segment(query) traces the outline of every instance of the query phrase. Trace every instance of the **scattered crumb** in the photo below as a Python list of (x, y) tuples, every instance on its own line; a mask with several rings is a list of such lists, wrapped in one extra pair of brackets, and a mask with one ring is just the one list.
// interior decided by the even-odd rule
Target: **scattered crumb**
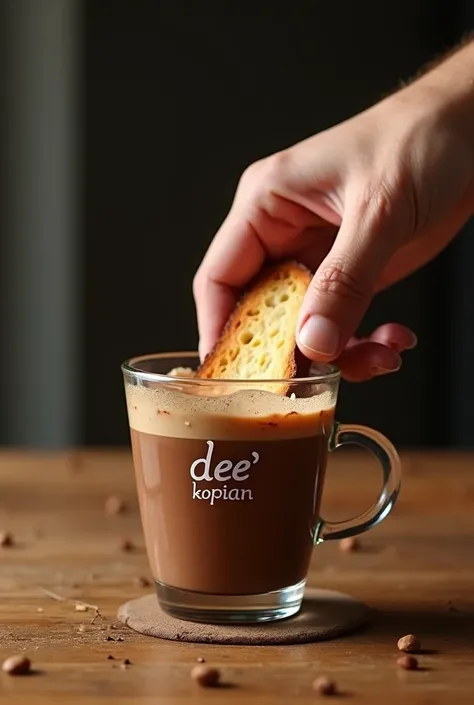
[(87, 631), (88, 631), (86, 625), (82, 624), (80, 624), (78, 628), (78, 632), (83, 633)]
[(3, 547), (12, 547), (14, 544), (14, 540), (13, 535), (9, 532), (5, 531), (1, 531), (0, 534), (0, 546)]
[(125, 512), (127, 508), (125, 501), (118, 495), (112, 495), (107, 498), (104, 509), (107, 516), (111, 516), (121, 514)]
[(13, 655), (9, 657), (4, 661), (2, 666), (2, 670), (10, 675), (24, 675), (29, 673), (31, 669), (31, 664), (30, 659), (23, 654), (19, 655)]
[(397, 665), (401, 668), (407, 670), (417, 670), (418, 666), (418, 662), (416, 658), (412, 656), (401, 656), (397, 661)]
[(38, 614), (39, 613), (43, 613), (43, 608), (39, 607), (37, 609)]
[(401, 651), (409, 653), (418, 653), (421, 649), (421, 645), (420, 641), (417, 637), (412, 634), (408, 634), (400, 638), (397, 643), (397, 648)]
[(88, 607), (84, 604), (77, 603), (76, 605), (75, 603), (75, 610), (79, 612), (86, 612), (88, 611)]
[(337, 692), (337, 687), (335, 682), (331, 680), (324, 676), (323, 676), (316, 679), (313, 683), (313, 689), (321, 695), (335, 695)]
[(135, 578), (134, 583), (136, 585), (139, 587), (145, 588), (146, 587), (150, 587), (152, 583), (151, 582), (147, 577), (143, 576), (138, 576), (140, 577)]
[(353, 552), (357, 551), (360, 547), (359, 542), (356, 537), (348, 537), (341, 540), (339, 545), (340, 551), (346, 553)]
[(204, 657), (201, 656), (196, 659), (196, 661), (199, 663), (205, 663), (205, 661), (206, 661)]
[(131, 665), (131, 661), (127, 658), (125, 658), (123, 662), (123, 665)]
[(115, 641), (115, 639), (109, 635), (108, 634), (105, 638), (106, 641)]
[(190, 427), (191, 425), (192, 424), (188, 421), (184, 421), (184, 425), (187, 427)]
[(124, 640), (124, 638), (120, 636), (119, 635), (116, 639), (117, 642), (123, 642)]
[(113, 655), (109, 654), (107, 658), (109, 659), (107, 660), (113, 660), (116, 658)]
[(191, 671), (191, 678), (198, 683), (201, 687), (216, 687), (219, 683), (220, 677), (220, 673), (218, 669), (203, 665), (199, 665), (194, 667)]
[(122, 539), (120, 545), (120, 550), (124, 552), (130, 552), (134, 550), (135, 546), (133, 542), (129, 539)]

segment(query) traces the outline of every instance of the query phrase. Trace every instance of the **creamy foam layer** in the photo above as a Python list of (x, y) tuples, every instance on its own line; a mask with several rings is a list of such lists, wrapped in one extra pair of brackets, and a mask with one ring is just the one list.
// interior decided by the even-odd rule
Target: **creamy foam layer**
[(321, 393), (303, 398), (286, 397), (270, 392), (255, 390), (241, 390), (221, 396), (204, 396), (201, 388), (199, 395), (165, 387), (147, 388), (133, 385), (126, 383), (127, 407), (130, 427), (137, 431), (153, 435), (195, 439), (234, 440), (276, 440), (303, 437), (329, 432), (332, 425), (336, 400), (335, 391), (321, 385)]

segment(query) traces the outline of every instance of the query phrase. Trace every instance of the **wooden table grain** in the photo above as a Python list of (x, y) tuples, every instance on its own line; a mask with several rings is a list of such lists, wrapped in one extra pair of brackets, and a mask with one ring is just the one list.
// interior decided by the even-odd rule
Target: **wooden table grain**
[[(287, 647), (229, 647), (175, 643), (142, 636), (115, 622), (118, 605), (149, 590), (138, 585), (136, 579), (149, 574), (138, 510), (131, 459), (128, 452), (107, 450), (63, 453), (3, 452), (0, 456), (0, 529), (14, 534), (15, 546), (0, 548), (0, 659), (15, 653), (26, 653), (31, 659), (35, 673), (25, 677), (0, 674), (0, 701), (14, 705), (102, 705), (116, 703), (188, 705), (200, 703), (310, 704), (323, 699), (312, 690), (313, 680), (323, 674), (335, 680), (342, 694), (332, 699), (371, 705), (448, 705), (474, 702), (474, 454), (415, 453), (403, 455), (403, 487), (396, 509), (383, 524), (360, 538), (360, 551), (344, 554), (334, 542), (315, 548), (309, 580), (310, 585), (344, 591), (366, 602), (376, 612), (370, 629), (329, 642)], [(331, 459), (324, 501), (324, 514), (333, 519), (353, 515), (373, 500), (380, 482), (374, 462), (366, 456), (340, 452)], [(397, 639), (408, 632), (418, 635), (424, 648), (419, 671), (409, 672), (397, 668)], [(220, 668), (231, 688), (203, 690), (190, 679), (190, 671), (200, 656)], [(94, 611), (77, 612), (73, 603), (53, 601), (41, 589), (98, 606), (105, 619), (90, 624)], [(113, 493), (125, 499), (129, 511), (116, 516), (106, 516), (103, 503)], [(137, 549), (125, 553), (120, 547), (123, 539), (132, 539)], [(127, 657), (132, 665), (120, 668)]]

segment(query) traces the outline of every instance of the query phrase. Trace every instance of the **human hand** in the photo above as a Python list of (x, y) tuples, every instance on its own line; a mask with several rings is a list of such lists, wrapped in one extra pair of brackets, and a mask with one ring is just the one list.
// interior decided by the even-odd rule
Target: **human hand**
[[(474, 210), (474, 139), (467, 126), (474, 124), (473, 95), (453, 82), (452, 74), (459, 78), (459, 65), (435, 72), (356, 117), (251, 166), (241, 178), (231, 210), (214, 239), (196, 275), (194, 289), (200, 336), (200, 353), (203, 358), (216, 341), (241, 292), (267, 259), (293, 258), (307, 265), (315, 274), (302, 306), (297, 331), (297, 345), (308, 358), (317, 361), (336, 361), (345, 379), (359, 381), (397, 370), (401, 364), (400, 353), (416, 345), (416, 336), (405, 327), (391, 322), (377, 329), (367, 340), (354, 338), (358, 326), (376, 293), (413, 272), (443, 250)], [(474, 65), (474, 52), (471, 47), (471, 69)]]

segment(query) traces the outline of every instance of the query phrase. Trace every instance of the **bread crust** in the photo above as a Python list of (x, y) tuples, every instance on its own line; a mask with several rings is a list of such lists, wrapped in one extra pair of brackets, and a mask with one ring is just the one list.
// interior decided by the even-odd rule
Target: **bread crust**
[[(219, 340), (198, 369), (196, 377), (203, 379), (219, 379), (252, 380), (275, 379), (284, 380), (294, 378), (301, 368), (300, 361), (309, 369), (309, 363), (299, 351), (296, 344), (296, 328), (300, 307), (312, 277), (311, 272), (303, 265), (295, 261), (285, 261), (265, 267), (244, 293), (228, 320)], [(280, 384), (280, 394), (285, 392)]]

